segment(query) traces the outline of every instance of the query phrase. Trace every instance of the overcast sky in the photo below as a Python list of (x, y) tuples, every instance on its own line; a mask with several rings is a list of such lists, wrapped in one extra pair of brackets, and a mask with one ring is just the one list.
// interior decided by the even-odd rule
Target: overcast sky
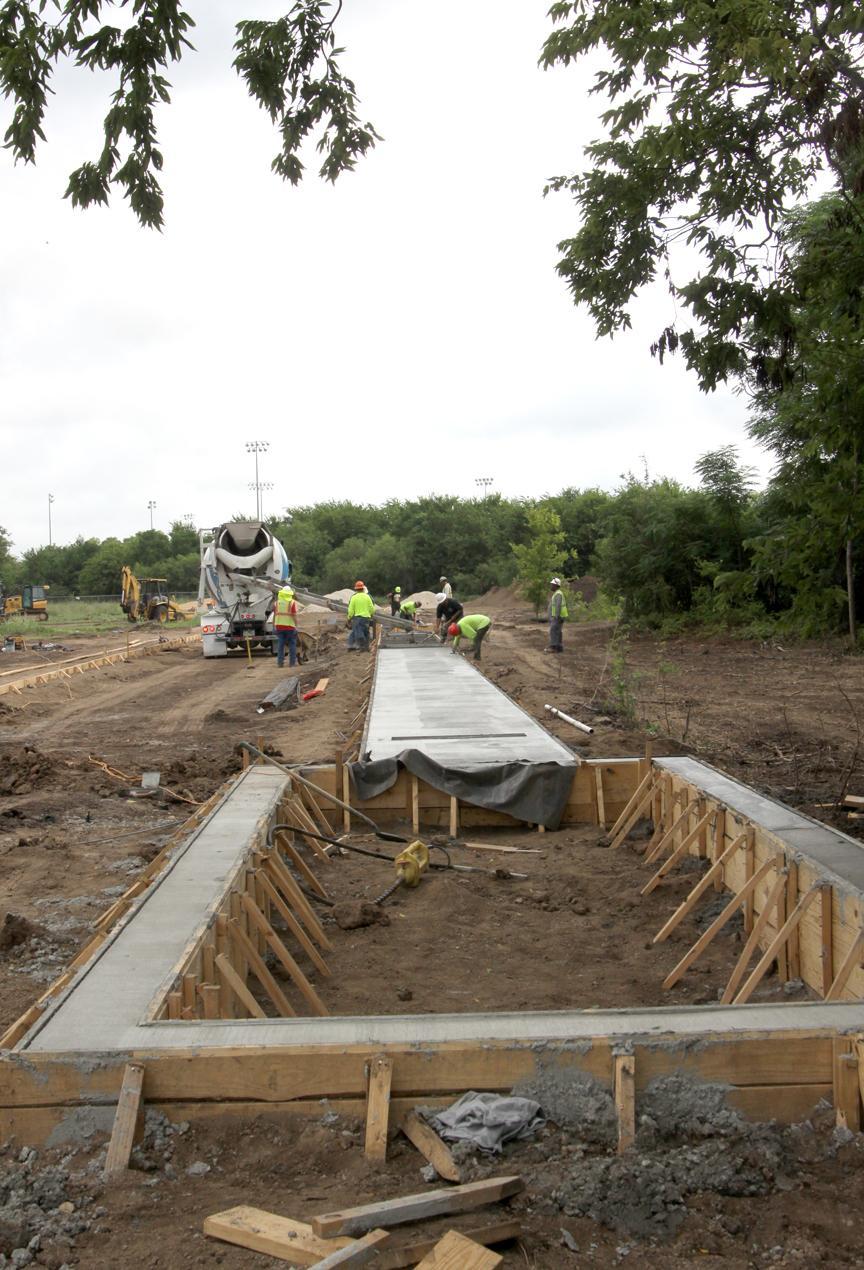
[(660, 367), (647, 352), (652, 339), (675, 315), (660, 289), (639, 304), (632, 333), (597, 343), (588, 316), (575, 309), (554, 270), (557, 242), (577, 229), (573, 205), (565, 195), (541, 197), (548, 176), (579, 170), (583, 145), (599, 132), (586, 70), (538, 70), (548, 0), (346, 0), (338, 28), (345, 70), (356, 80), (363, 110), (386, 140), (333, 188), (311, 175), (296, 189), (269, 172), (278, 138), (231, 68), (235, 20), (281, 14), (288, 0), (189, 0), (197, 50), (170, 72), (174, 100), (158, 117), (165, 160), (166, 227), (162, 234), (142, 229), (119, 196), (108, 209), (73, 210), (62, 198), (70, 169), (98, 154), (110, 81), (68, 68), (59, 75), (38, 165), (25, 169), (0, 150), (3, 249), (0, 258), (0, 450), (4, 472), (0, 518), (19, 551), (47, 541), (47, 494), (54, 493), (54, 541), (127, 534), (148, 526), (152, 498), (157, 528), (189, 513), (200, 526), (255, 508), (248, 440), (270, 442), (262, 464), (266, 512), (336, 497), (375, 502), (436, 492), (475, 496), (479, 476), (507, 495), (540, 495), (568, 485), (614, 487), (629, 469), (693, 481), (693, 461), (703, 452), (731, 442), (765, 474), (771, 461), (745, 438), (746, 402), (725, 390), (706, 397), (676, 361)]

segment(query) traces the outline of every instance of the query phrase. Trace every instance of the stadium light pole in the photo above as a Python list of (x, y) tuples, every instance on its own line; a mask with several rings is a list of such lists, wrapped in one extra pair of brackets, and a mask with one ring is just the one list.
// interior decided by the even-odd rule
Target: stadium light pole
[(493, 478), (485, 477), (480, 478), (475, 478), (475, 483), (477, 486), (482, 488), (483, 492), (482, 496), (484, 501), (488, 495), (488, 489), (493, 483)]
[(154, 520), (153, 516), (154, 510), (157, 506), (156, 501), (151, 499), (147, 505), (149, 511), (150, 517), (150, 530), (152, 531), (154, 527)]
[(49, 546), (53, 545), (52, 532), (52, 506), (55, 500), (53, 493), (48, 493), (47, 497), (48, 505), (48, 519), (49, 541)]
[(259, 472), (259, 464), (258, 457), (259, 453), (266, 453), (269, 449), (269, 442), (265, 441), (256, 440), (245, 443), (247, 452), (254, 454), (255, 468), (256, 514), (256, 519), (261, 520), (261, 506)]
[(257, 519), (263, 520), (263, 501), (262, 492), (271, 490), (275, 487), (272, 482), (265, 481), (259, 482), (249, 483), (249, 490), (256, 490), (256, 497)]

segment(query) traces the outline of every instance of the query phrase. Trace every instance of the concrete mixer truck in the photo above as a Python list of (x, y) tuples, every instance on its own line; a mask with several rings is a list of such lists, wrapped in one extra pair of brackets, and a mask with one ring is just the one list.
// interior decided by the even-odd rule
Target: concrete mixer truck
[(282, 545), (261, 521), (228, 522), (213, 530), (202, 530), (199, 536), (201, 559), (198, 605), (208, 605), (208, 610), (201, 622), (203, 653), (205, 657), (222, 657), (233, 649), (264, 649), (274, 653), (276, 640), (272, 618), (275, 603), (274, 592), (291, 577), (291, 564)]

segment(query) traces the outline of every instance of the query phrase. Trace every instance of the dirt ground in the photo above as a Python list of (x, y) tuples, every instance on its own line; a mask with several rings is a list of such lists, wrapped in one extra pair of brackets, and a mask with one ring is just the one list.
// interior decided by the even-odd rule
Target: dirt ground
[[(305, 685), (328, 676), (327, 694), (291, 712), (255, 713), (258, 702), (284, 674), (271, 659), (204, 661), (196, 647), (162, 653), (0, 698), (0, 913), (18, 913), (34, 926), (22, 939), (0, 927), (0, 1029), (19, 1015), (85, 941), (92, 922), (132, 880), (176, 826), (238, 766), (237, 742), (259, 738), (290, 761), (331, 762), (365, 696), (366, 656), (347, 653), (341, 638), (329, 640), (316, 661), (300, 670)], [(344, 931), (330, 925), (334, 979), (317, 983), (332, 1012), (410, 1012), (579, 1007), (714, 1001), (741, 943), (731, 928), (671, 994), (661, 993), (661, 979), (699, 932), (696, 918), (682, 925), (673, 941), (652, 949), (650, 940), (694, 878), (681, 872), (643, 900), (639, 840), (612, 854), (599, 846), (595, 828), (549, 834), (471, 832), (471, 838), (529, 848), (542, 854), (494, 855), (455, 848), (453, 862), (527, 873), (527, 880), (437, 871), (386, 902), (389, 924)], [(771, 795), (859, 836), (858, 825), (835, 806), (844, 792), (864, 793), (860, 732), (864, 695), (860, 661), (838, 647), (621, 635), (610, 623), (569, 627), (563, 657), (544, 655), (544, 628), (505, 591), (472, 605), (495, 620), (483, 652), (483, 670), (538, 720), (549, 702), (595, 726), (588, 743), (568, 725), (549, 720), (550, 729), (578, 751), (596, 756), (640, 753), (650, 737), (655, 753), (692, 752)], [(40, 1264), (90, 1267), (277, 1264), (200, 1237), (202, 1216), (243, 1201), (295, 1216), (423, 1187), (416, 1151), (399, 1138), (383, 1171), (369, 1170), (356, 1124), (331, 1123), (324, 1108), (321, 1121), (194, 1126), (182, 1133), (162, 1132), (170, 1159), (141, 1157), (126, 1183), (105, 1192), (96, 1176), (98, 1156), (84, 1153), (66, 1162), (43, 1152), (18, 1167), (38, 1178), (47, 1167), (63, 1172), (82, 1230), (61, 1233), (54, 1251), (32, 1250)], [(788, 1172), (765, 1166), (764, 1195), (754, 1199), (753, 1181), (687, 1197), (688, 1215), (657, 1244), (549, 1198), (558, 1180), (607, 1157), (581, 1142), (577, 1129), (555, 1126), (480, 1168), (483, 1173), (522, 1171), (530, 1183), (527, 1196), (513, 1201), (526, 1226), (525, 1248), (507, 1251), (504, 1264), (548, 1267), (649, 1262), (659, 1266), (861, 1265), (861, 1139), (841, 1143), (819, 1126), (805, 1141), (783, 1142), (783, 1153), (800, 1162)], [(333, 896), (373, 898), (391, 882), (389, 865), (342, 854), (325, 867)], [(129, 793), (151, 769), (175, 794), (149, 799)], [(645, 1158), (661, 1171), (670, 1149), (648, 1143)], [(0, 1247), (3, 1251), (3, 1167), (0, 1155)], [(190, 1178), (184, 1170), (199, 1161), (210, 1169)], [(762, 994), (782, 995), (773, 977)], [(562, 1244), (564, 1228), (580, 1251)]]

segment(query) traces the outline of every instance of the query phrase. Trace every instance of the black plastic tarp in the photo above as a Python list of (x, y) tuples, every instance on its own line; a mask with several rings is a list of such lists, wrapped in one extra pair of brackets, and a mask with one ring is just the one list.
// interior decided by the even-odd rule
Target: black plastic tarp
[(401, 767), (436, 788), (467, 803), (508, 814), (516, 819), (554, 829), (558, 826), (569, 798), (576, 764), (520, 761), (452, 768), (439, 764), (417, 749), (408, 748), (394, 757), (373, 761), (351, 763), (349, 767), (354, 788), (360, 799), (374, 798), (394, 785)]

